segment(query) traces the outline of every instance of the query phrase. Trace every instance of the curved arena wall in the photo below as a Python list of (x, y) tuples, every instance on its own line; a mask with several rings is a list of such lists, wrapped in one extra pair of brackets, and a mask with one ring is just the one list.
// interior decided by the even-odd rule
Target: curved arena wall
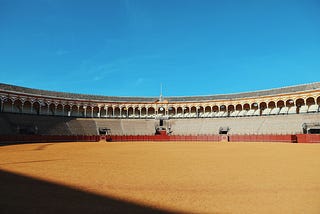
[(30, 129), (33, 134), (48, 136), (58, 135), (62, 136), (83, 135), (99, 135), (99, 128), (110, 128), (113, 136), (149, 136), (154, 135), (159, 119), (166, 121), (166, 127), (170, 129), (170, 134), (177, 136), (191, 136), (218, 135), (220, 127), (229, 127), (229, 135), (291, 135), (302, 134), (302, 123), (319, 123), (320, 119), (319, 109), (320, 99), (320, 83), (313, 83), (304, 85), (275, 89), (229, 95), (220, 95), (189, 97), (170, 97), (163, 100), (154, 98), (140, 98), (112, 97), (89, 95), (84, 95), (46, 91), (15, 86), (0, 84), (0, 97), (1, 101), (0, 110), (0, 123), (1, 127), (0, 135), (14, 135), (27, 133)]
[(0, 99), (1, 103), (0, 108), (0, 112), (8, 112), (30, 114), (59, 116), (93, 118), (154, 118), (158, 117), (179, 118), (202, 118), (235, 117), (288, 114), (319, 112), (320, 98), (320, 83), (312, 83), (303, 85), (253, 92), (224, 95), (201, 96), (189, 97), (168, 97), (161, 100), (155, 97), (150, 98), (142, 97), (115, 97), (88, 95), (56, 92), (25, 88), (23, 87), (0, 84)]

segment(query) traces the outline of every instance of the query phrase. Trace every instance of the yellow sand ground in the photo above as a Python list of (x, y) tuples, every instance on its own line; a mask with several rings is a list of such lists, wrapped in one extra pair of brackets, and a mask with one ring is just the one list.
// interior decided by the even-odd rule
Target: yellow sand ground
[(167, 210), (194, 213), (316, 213), (320, 213), (320, 144), (259, 143), (224, 143), (192, 142), (140, 142), (120, 143), (47, 143), (4, 146), (0, 147), (0, 170), (19, 174), (79, 189), (84, 191)]

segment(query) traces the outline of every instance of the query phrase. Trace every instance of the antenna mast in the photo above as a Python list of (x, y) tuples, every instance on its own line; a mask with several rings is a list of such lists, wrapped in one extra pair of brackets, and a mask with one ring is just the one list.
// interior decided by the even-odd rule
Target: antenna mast
[(162, 90), (162, 82), (160, 85), (160, 94), (159, 101), (162, 102), (163, 101)]

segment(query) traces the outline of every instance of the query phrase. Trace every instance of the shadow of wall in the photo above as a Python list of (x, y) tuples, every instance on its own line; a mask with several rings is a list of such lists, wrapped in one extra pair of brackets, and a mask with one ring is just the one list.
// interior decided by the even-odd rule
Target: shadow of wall
[(54, 214), (61, 213), (75, 213), (79, 214), (84, 213), (160, 213), (178, 213), (176, 212), (164, 210), (124, 201), (110, 197), (106, 197), (86, 192), (60, 185), (16, 174), (2, 170), (0, 170), (0, 214), (25, 213), (50, 213)]

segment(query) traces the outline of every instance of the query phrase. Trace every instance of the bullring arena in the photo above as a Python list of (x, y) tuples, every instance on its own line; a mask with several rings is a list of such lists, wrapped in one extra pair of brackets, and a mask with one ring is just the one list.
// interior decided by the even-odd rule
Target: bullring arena
[(4, 84), (0, 84), (1, 111), (0, 124), (0, 174), (0, 213), (320, 213), (320, 82), (302, 85), (234, 94), (202, 96), (177, 97), (117, 97), (77, 94), (40, 90)]

